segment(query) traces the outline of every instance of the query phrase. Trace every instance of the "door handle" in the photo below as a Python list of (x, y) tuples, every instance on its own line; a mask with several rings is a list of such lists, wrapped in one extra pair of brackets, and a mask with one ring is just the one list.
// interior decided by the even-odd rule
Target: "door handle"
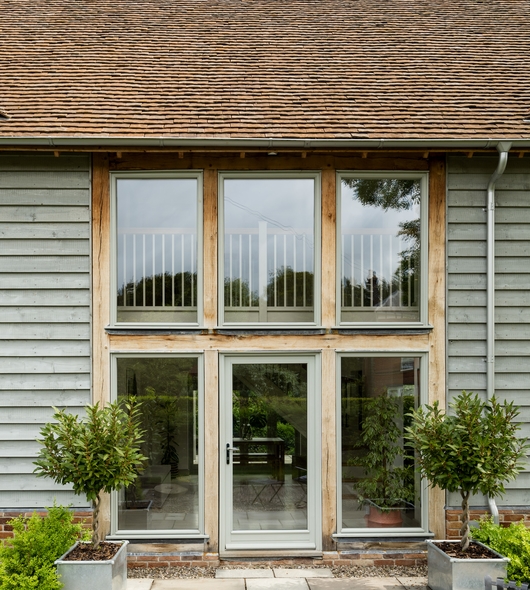
[(231, 447), (231, 445), (230, 443), (226, 443), (226, 464), (229, 465), (230, 463), (230, 452), (237, 451), (239, 451), (239, 448)]

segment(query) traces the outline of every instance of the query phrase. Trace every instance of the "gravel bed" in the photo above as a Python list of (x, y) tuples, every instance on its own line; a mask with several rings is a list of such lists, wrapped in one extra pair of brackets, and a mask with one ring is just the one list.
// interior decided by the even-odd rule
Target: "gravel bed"
[[(128, 578), (137, 578), (171, 579), (184, 578), (214, 578), (217, 569), (268, 569), (272, 566), (265, 564), (249, 564), (245, 565), (230, 566), (224, 565), (219, 568), (215, 566), (203, 567), (186, 567), (182, 566), (174, 567), (148, 568), (134, 568), (128, 570)], [(286, 569), (315, 569), (329, 567), (335, 578), (391, 577), (395, 576), (412, 577), (427, 577), (427, 566), (406, 567), (402, 566), (387, 566), (383, 567), (369, 566), (322, 566), (307, 566), (291, 567)]]

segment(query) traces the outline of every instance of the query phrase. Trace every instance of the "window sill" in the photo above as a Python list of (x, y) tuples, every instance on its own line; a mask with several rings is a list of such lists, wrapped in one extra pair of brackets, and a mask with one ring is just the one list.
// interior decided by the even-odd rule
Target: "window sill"
[(381, 532), (376, 533), (372, 530), (368, 531), (364, 534), (359, 532), (353, 533), (335, 533), (330, 536), (339, 543), (374, 542), (380, 542), (383, 537), (385, 543), (389, 542), (401, 542), (405, 540), (409, 542), (421, 542), (428, 538), (434, 538), (434, 533), (415, 530), (408, 532), (388, 532), (388, 530), (381, 529)]
[(305, 328), (301, 327), (264, 327), (219, 327), (215, 328), (215, 333), (222, 335), (308, 335), (322, 335), (326, 334), (326, 329), (321, 327), (309, 327)]
[(129, 540), (132, 542), (140, 542), (143, 544), (151, 544), (162, 543), (167, 544), (169, 539), (173, 543), (177, 542), (180, 544), (191, 544), (195, 542), (199, 542), (209, 540), (209, 535), (198, 533), (185, 533), (179, 534), (178, 530), (173, 533), (162, 533), (158, 536), (153, 536), (152, 531), (148, 533), (129, 531), (118, 531), (114, 534), (105, 536), (107, 540)]
[(176, 335), (195, 334), (206, 331), (204, 327), (171, 327), (157, 328), (150, 326), (142, 327), (144, 326), (129, 326), (125, 327), (119, 326), (107, 326), (104, 331), (110, 335)]
[(385, 325), (381, 326), (375, 325), (368, 325), (346, 326), (336, 326), (332, 329), (334, 333), (345, 335), (365, 334), (372, 335), (384, 335), (407, 334), (429, 334), (433, 329), (432, 325), (421, 326), (399, 325)]

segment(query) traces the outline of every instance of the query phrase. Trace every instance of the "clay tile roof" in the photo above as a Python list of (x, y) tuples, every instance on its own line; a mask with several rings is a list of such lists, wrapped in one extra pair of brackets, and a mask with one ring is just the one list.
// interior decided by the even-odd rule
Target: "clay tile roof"
[(0, 0), (0, 137), (271, 138), (361, 139), (530, 138), (530, 1), (524, 0)]

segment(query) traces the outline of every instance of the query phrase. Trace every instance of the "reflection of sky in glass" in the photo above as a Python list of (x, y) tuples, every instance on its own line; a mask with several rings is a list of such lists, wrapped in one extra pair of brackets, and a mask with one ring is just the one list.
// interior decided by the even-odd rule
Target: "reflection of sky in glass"
[(193, 178), (187, 179), (117, 179), (118, 271), (118, 290), (126, 282), (137, 282), (144, 277), (166, 273), (174, 274), (187, 271), (196, 272), (197, 235), (197, 180)]
[(238, 179), (225, 179), (224, 187), (225, 203), (225, 224), (227, 228), (257, 228), (259, 221), (267, 221), (269, 226), (299, 231), (300, 229), (313, 230), (314, 214), (314, 179)]
[(260, 278), (259, 258), (260, 231), (266, 233), (267, 248), (266, 253), (266, 272), (267, 281), (271, 280), (281, 268), (290, 268), (297, 272), (304, 271), (313, 272), (314, 255), (313, 246), (314, 222), (314, 179), (281, 179), (277, 178), (259, 179), (238, 178), (224, 180), (225, 242), (225, 278), (231, 282), (239, 279), (248, 286), (249, 291), (257, 295)]
[(390, 282), (400, 263), (400, 254), (414, 246), (413, 241), (405, 236), (398, 236), (400, 225), (420, 218), (420, 203), (411, 203), (410, 209), (403, 210), (389, 209), (385, 211), (383, 207), (363, 204), (357, 197), (357, 191), (343, 182), (341, 186), (342, 266), (343, 281), (348, 278), (354, 284), (363, 284), (374, 272), (380, 281)]

